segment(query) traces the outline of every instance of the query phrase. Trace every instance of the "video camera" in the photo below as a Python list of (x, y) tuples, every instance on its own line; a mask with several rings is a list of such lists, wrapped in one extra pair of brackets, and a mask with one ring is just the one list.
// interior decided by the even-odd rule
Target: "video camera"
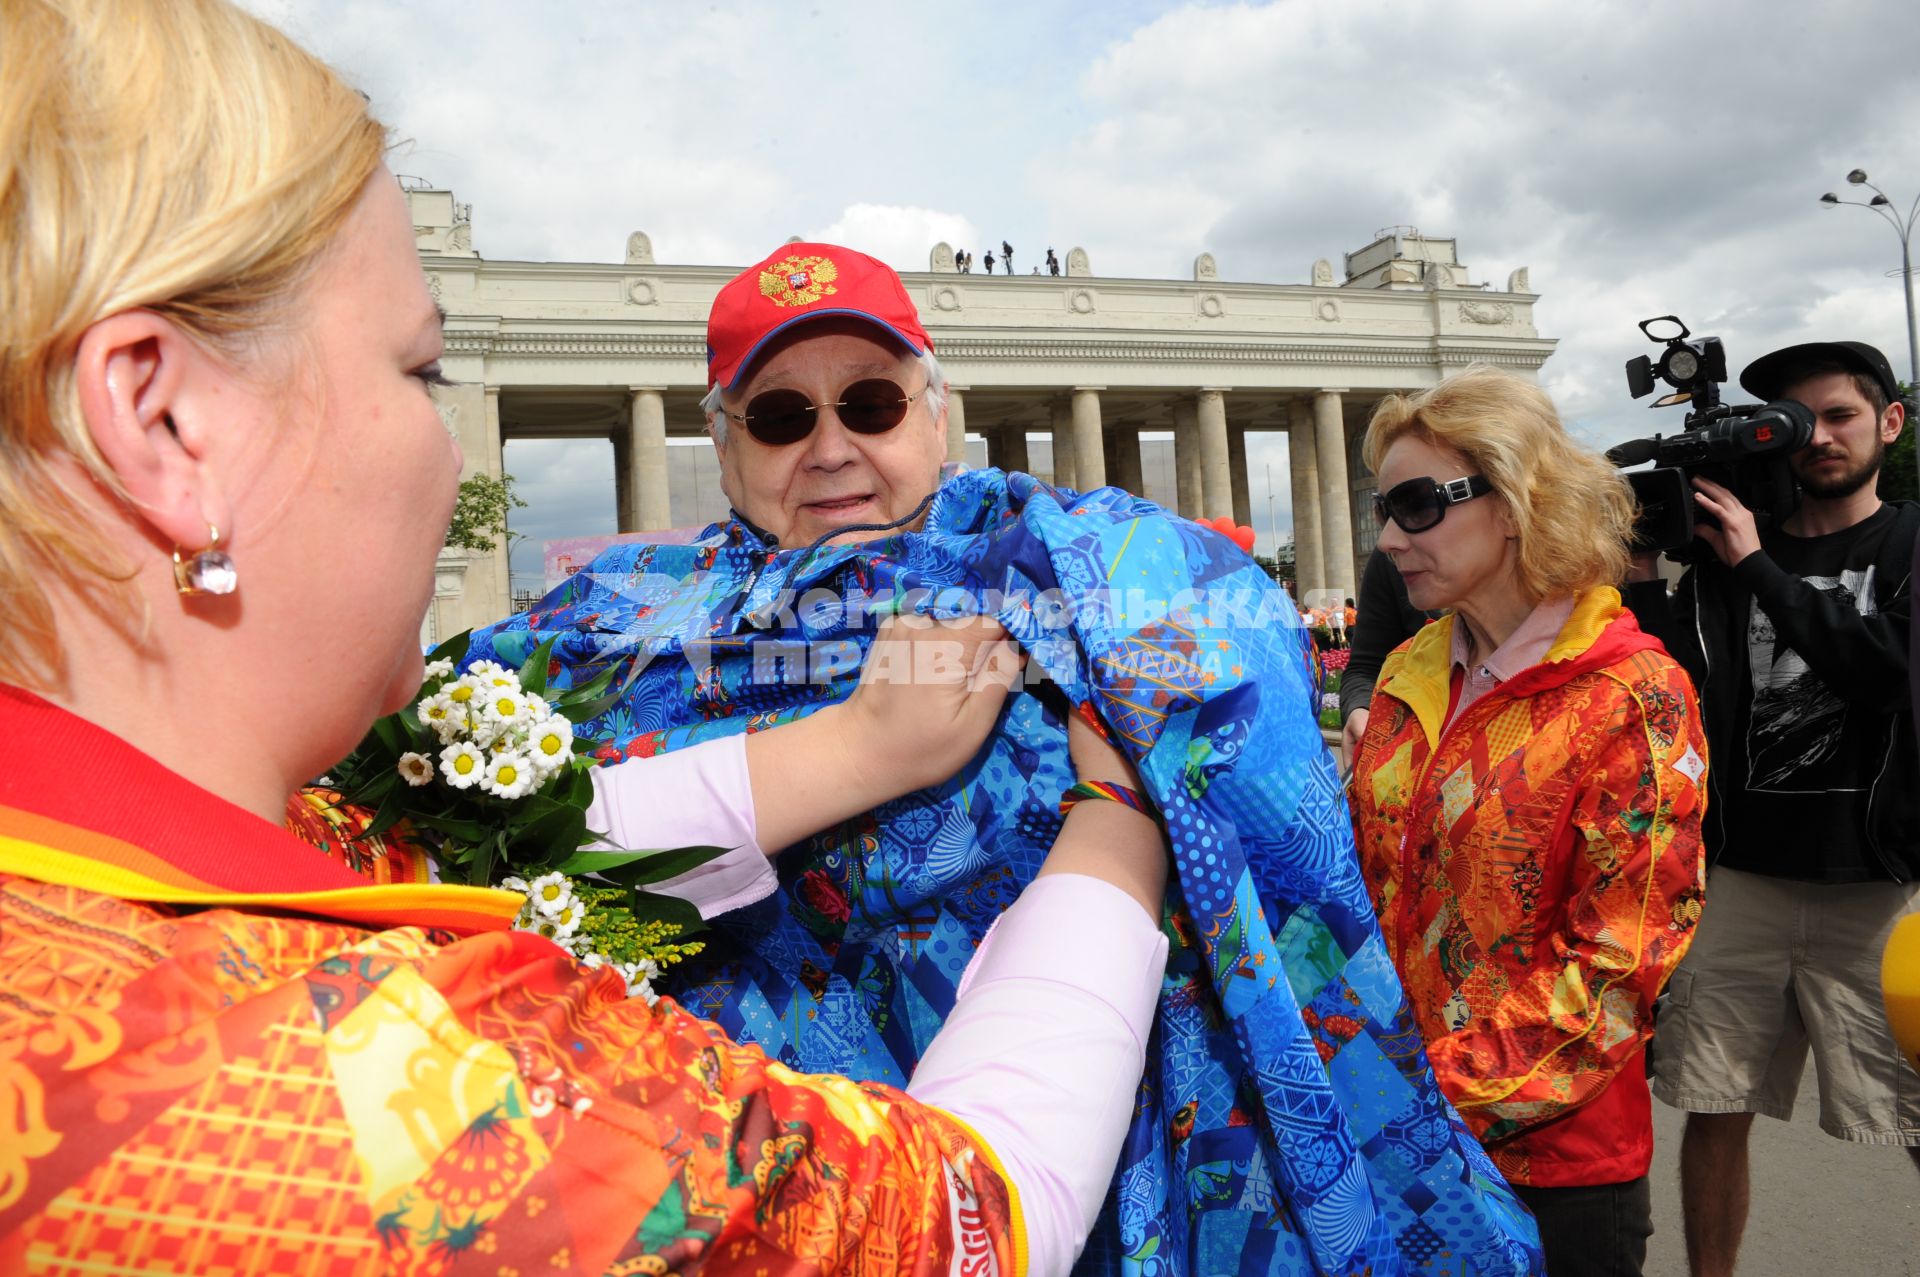
[(1694, 503), (1691, 478), (1703, 475), (1725, 486), (1762, 521), (1784, 519), (1798, 507), (1799, 489), (1787, 458), (1811, 442), (1815, 420), (1810, 410), (1794, 400), (1777, 400), (1764, 405), (1730, 405), (1720, 402), (1718, 385), (1727, 380), (1725, 351), (1718, 337), (1691, 338), (1690, 329), (1674, 315), (1643, 320), (1638, 326), (1648, 338), (1667, 347), (1657, 360), (1643, 354), (1625, 364), (1630, 393), (1636, 400), (1654, 391), (1659, 380), (1673, 389), (1649, 407), (1691, 404), (1682, 432), (1627, 441), (1607, 451), (1606, 457), (1622, 470), (1652, 460), (1654, 468), (1627, 474), (1639, 506), (1634, 549), (1665, 552), (1680, 562), (1691, 561), (1696, 521), (1715, 522)]

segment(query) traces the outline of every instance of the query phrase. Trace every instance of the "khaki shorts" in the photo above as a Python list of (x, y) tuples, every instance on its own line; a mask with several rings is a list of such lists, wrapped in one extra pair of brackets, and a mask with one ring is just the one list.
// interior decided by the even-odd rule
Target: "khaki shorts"
[(1704, 910), (1694, 942), (1670, 983), (1657, 1019), (1652, 1090), (1664, 1103), (1692, 1113), (1758, 1113), (1789, 1121), (1810, 1047), (1815, 1061), (1823, 1129), (1836, 1137), (1866, 1143), (1920, 1145), (1920, 1076), (1907, 1064), (1891, 1035), (1881, 994), (1880, 967), (1883, 950), (1896, 920), (1920, 907), (1920, 885), (1881, 883), (1838, 885), (1809, 884), (1716, 867), (1710, 874)]

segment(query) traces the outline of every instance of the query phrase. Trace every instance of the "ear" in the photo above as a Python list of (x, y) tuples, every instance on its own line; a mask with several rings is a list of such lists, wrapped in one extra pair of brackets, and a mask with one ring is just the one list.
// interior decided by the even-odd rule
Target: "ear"
[(1904, 402), (1896, 398), (1889, 406), (1881, 421), (1881, 436), (1883, 443), (1890, 445), (1897, 440), (1903, 427), (1906, 411)]
[(148, 311), (128, 311), (97, 322), (83, 333), (75, 357), (76, 387), (83, 421), (92, 443), (129, 500), (134, 515), (160, 539), (191, 550), (205, 547), (210, 526), (219, 527), (223, 539), (231, 537), (230, 502), (206, 465), (213, 423), (205, 409), (194, 406), (193, 384), (215, 370), (212, 360), (172, 322)]
[(1505, 538), (1511, 540), (1517, 540), (1520, 534), (1519, 526), (1510, 501), (1505, 495), (1496, 493), (1499, 498), (1495, 506), (1498, 523)]
[(937, 413), (931, 414), (933, 437), (937, 442), (941, 459), (945, 461), (949, 408), (951, 391), (950, 382), (943, 382), (940, 408)]
[(705, 414), (705, 424), (720, 464), (724, 467), (729, 449), (732, 428), (735, 424), (725, 417), (726, 408), (723, 401), (721, 406), (711, 413)]
[[(731, 507), (736, 510), (740, 509), (740, 494), (734, 481), (734, 471), (730, 463), (734, 430), (740, 428), (739, 423), (728, 421), (723, 432), (716, 430), (714, 417), (710, 416), (707, 421), (708, 433), (714, 447), (719, 473), (719, 481), (722, 492)], [(715, 416), (719, 416), (725, 412), (724, 406)]]

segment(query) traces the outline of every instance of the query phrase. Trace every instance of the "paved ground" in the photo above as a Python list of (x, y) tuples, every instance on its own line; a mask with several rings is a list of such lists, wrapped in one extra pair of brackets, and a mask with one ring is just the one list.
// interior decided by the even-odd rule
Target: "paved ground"
[[(1753, 1130), (1753, 1203), (1739, 1270), (1740, 1277), (1920, 1277), (1920, 1177), (1904, 1149), (1846, 1143), (1829, 1137), (1818, 1128), (1814, 1079), (1808, 1074), (1792, 1124), (1757, 1117)], [(1678, 1182), (1678, 1150), (1684, 1115), (1655, 1101), (1656, 1150), (1651, 1175), (1655, 1227), (1646, 1268), (1647, 1277), (1687, 1277)]]

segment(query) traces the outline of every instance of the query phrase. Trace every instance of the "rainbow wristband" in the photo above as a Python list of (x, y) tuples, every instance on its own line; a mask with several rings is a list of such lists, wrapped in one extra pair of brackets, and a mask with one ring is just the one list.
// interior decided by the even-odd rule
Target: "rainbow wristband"
[(1158, 818), (1141, 794), (1129, 787), (1109, 782), (1095, 782), (1081, 781), (1064, 791), (1059, 801), (1059, 813), (1063, 818), (1074, 805), (1083, 800), (1096, 799), (1115, 802), (1139, 812), (1151, 819)]

